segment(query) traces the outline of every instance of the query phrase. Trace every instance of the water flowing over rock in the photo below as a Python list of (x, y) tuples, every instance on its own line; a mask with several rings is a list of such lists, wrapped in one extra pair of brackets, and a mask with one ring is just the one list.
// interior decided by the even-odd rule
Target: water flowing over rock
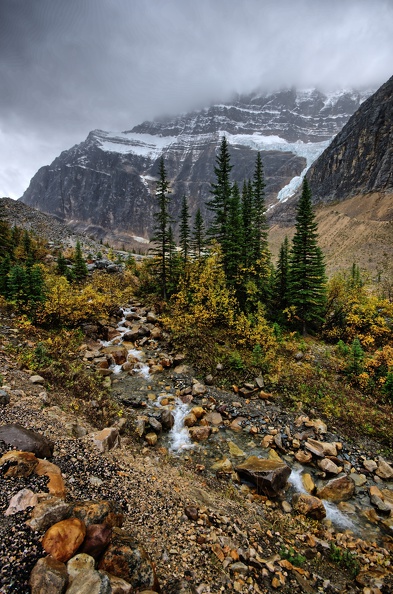
[(262, 459), (255, 456), (251, 456), (241, 464), (234, 468), (240, 477), (251, 481), (256, 484), (258, 492), (274, 498), (285, 485), (290, 474), (291, 470), (285, 463), (271, 460)]

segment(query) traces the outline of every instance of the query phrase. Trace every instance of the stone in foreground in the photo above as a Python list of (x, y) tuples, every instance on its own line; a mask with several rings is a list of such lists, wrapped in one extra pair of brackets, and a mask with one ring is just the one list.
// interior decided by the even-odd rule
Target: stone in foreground
[(5, 444), (10, 445), (22, 451), (34, 453), (38, 458), (52, 458), (53, 452), (54, 444), (41, 435), (31, 430), (25, 428), (18, 424), (9, 424), (0, 427), (0, 441), (3, 441)]
[(157, 579), (154, 568), (146, 551), (130, 536), (120, 529), (114, 528), (112, 541), (102, 558), (99, 565), (99, 569), (122, 578), (132, 585), (132, 587), (138, 591), (145, 589), (150, 589), (154, 591), (159, 591)]
[(45, 594), (62, 593), (66, 591), (68, 580), (67, 570), (65, 564), (57, 560), (50, 556), (48, 556), (38, 560), (31, 573), (30, 580), (31, 594)]
[(77, 518), (70, 518), (55, 524), (48, 529), (43, 538), (42, 543), (44, 550), (58, 561), (66, 562), (74, 555), (84, 540), (86, 533), (86, 527), (84, 523)]
[(331, 480), (318, 490), (317, 495), (320, 499), (325, 499), (331, 502), (337, 503), (348, 500), (353, 496), (355, 489), (355, 485), (353, 481), (346, 476), (342, 476)]
[(318, 520), (323, 520), (326, 516), (326, 510), (324, 506), (322, 501), (318, 498), (308, 494), (301, 493), (296, 493), (293, 497), (292, 501), (293, 507), (297, 512), (313, 519)]
[(278, 493), (284, 487), (291, 472), (291, 469), (285, 463), (272, 460), (261, 459), (255, 456), (251, 456), (243, 463), (234, 468), (240, 477), (251, 481), (256, 484), (258, 493), (271, 497), (275, 497)]

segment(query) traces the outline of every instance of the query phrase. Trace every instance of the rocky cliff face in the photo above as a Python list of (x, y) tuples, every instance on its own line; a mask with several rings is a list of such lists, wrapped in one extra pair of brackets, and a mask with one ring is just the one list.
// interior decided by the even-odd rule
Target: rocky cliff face
[(163, 155), (172, 189), (172, 213), (177, 219), (183, 194), (189, 197), (191, 214), (200, 206), (206, 218), (210, 215), (205, 206), (214, 176), (213, 170), (216, 152), (223, 134), (228, 138), (233, 163), (232, 178), (240, 183), (253, 175), (256, 151), (261, 151), (265, 171), (267, 203), (271, 204), (291, 193), (302, 173), (324, 149), (366, 97), (368, 93), (342, 92), (325, 95), (316, 90), (300, 91), (291, 90), (267, 96), (239, 97), (230, 104), (216, 105), (204, 110), (170, 119), (143, 123), (132, 130), (121, 133), (111, 133), (98, 130), (91, 132), (85, 141), (64, 152), (50, 165), (39, 169), (21, 200), (26, 203), (98, 238), (127, 244), (130, 237), (145, 239), (151, 235), (156, 204), (154, 194), (159, 158)]
[(363, 103), (328, 147), (310, 169), (307, 175), (315, 200), (327, 202), (346, 199), (353, 196), (378, 192), (384, 194), (393, 193), (393, 76), (376, 92)]

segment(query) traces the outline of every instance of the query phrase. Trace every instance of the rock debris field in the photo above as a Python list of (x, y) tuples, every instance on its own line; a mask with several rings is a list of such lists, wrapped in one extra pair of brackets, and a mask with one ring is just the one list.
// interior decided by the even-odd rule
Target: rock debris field
[[(16, 333), (4, 318), (1, 337), (0, 372), (4, 380), (0, 390), (0, 594), (51, 593), (161, 592), (171, 594), (194, 594), (230, 592), (282, 593), (357, 592), (373, 594), (393, 592), (391, 556), (393, 548), (393, 469), (390, 460), (372, 451), (351, 446), (329, 429), (322, 420), (281, 410), (256, 382), (237, 394), (220, 391), (208, 377), (203, 383), (160, 342), (158, 321), (150, 314), (150, 329), (134, 337), (132, 348), (140, 351), (139, 357), (127, 356), (119, 373), (108, 374), (113, 396), (125, 406), (127, 416), (101, 431), (86, 420), (59, 408), (55, 396), (40, 377), (19, 369), (6, 347)], [(171, 451), (170, 418), (179, 402), (189, 405), (184, 419), (193, 447), (176, 452)], [(82, 356), (88, 366), (101, 365), (105, 356), (113, 367), (112, 354), (102, 351), (115, 346), (89, 342)], [(147, 310), (134, 303), (129, 331), (147, 324)], [(141, 361), (145, 361), (151, 373), (141, 380)]]

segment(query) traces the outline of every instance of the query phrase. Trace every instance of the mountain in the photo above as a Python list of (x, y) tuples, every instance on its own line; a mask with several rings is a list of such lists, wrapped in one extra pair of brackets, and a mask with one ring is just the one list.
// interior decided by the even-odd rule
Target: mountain
[(360, 194), (383, 193), (393, 194), (393, 76), (363, 103), (310, 169), (307, 175), (315, 201), (340, 201)]
[[(388, 269), (393, 275), (393, 76), (362, 104), (308, 171), (307, 175), (316, 207), (316, 216), (319, 227), (320, 244), (326, 256), (329, 272), (342, 268), (348, 268), (354, 262), (370, 272), (375, 278)], [(278, 205), (269, 212), (271, 247), (276, 254), (282, 240), (293, 233), (293, 222), (297, 200), (295, 196)]]
[(217, 104), (205, 109), (175, 117), (144, 123), (124, 132), (114, 133), (97, 130), (90, 133), (85, 141), (65, 151), (48, 166), (41, 167), (20, 200), (102, 240), (129, 246), (135, 241), (145, 242), (152, 235), (153, 215), (157, 208), (154, 195), (159, 159), (163, 155), (172, 190), (172, 213), (177, 219), (183, 194), (189, 196), (191, 214), (199, 207), (207, 220), (210, 214), (205, 205), (214, 176), (215, 155), (223, 133), (228, 138), (233, 166), (232, 179), (242, 184), (243, 180), (252, 176), (255, 164), (256, 152), (261, 150), (265, 173), (267, 205), (273, 204), (293, 193), (304, 172), (325, 148), (369, 94), (365, 92), (343, 91), (327, 94), (314, 89), (302, 91), (292, 89), (271, 94), (240, 96), (227, 104)]

